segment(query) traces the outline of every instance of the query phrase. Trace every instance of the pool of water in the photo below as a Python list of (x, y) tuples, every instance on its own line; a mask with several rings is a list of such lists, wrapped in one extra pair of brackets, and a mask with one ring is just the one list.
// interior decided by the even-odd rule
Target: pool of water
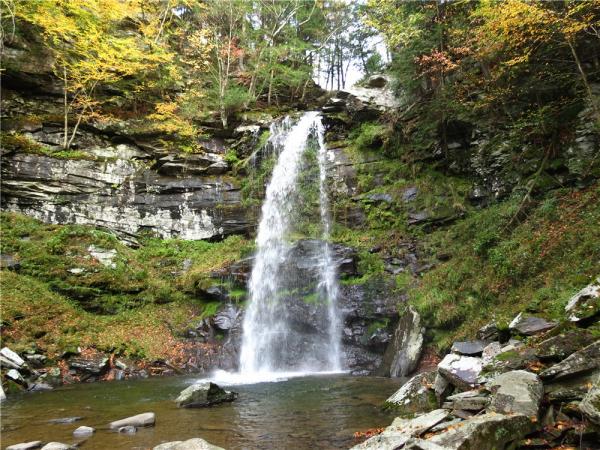
[[(229, 388), (239, 393), (239, 397), (235, 402), (198, 409), (181, 409), (176, 407), (174, 401), (179, 392), (197, 379), (186, 377), (156, 378), (145, 380), (83, 384), (68, 386), (48, 392), (23, 394), (11, 397), (2, 405), (2, 447), (30, 440), (55, 441), (73, 444), (82, 442), (72, 437), (72, 431), (80, 425), (92, 426), (97, 429), (94, 435), (81, 444), (83, 449), (147, 449), (164, 442), (199, 437), (227, 449), (328, 449), (347, 448), (355, 443), (353, 432), (388, 425), (393, 417), (381, 410), (381, 403), (401, 386), (402, 381), (385, 378), (325, 375), (293, 378), (284, 381), (233, 386)], [(156, 413), (156, 427), (141, 429), (134, 435), (121, 435), (108, 430), (107, 425), (110, 421), (149, 411)], [(83, 420), (69, 424), (49, 424), (48, 420), (68, 416), (83, 416)]]

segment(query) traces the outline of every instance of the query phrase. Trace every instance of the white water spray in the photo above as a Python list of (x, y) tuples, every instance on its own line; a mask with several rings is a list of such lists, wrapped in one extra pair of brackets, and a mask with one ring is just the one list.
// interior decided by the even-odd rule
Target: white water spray
[[(250, 301), (244, 318), (242, 347), (240, 361), (240, 375), (248, 382), (282, 378), (300, 372), (335, 372), (341, 370), (340, 351), (340, 322), (337, 306), (338, 289), (336, 268), (329, 242), (331, 223), (326, 184), (326, 149), (324, 141), (324, 131), (318, 112), (307, 112), (294, 126), (287, 120), (271, 128), (270, 144), (279, 154), (266, 194), (256, 240), (257, 250), (249, 285)], [(318, 340), (310, 340), (294, 329), (293, 316), (286, 302), (286, 269), (292, 248), (289, 234), (293, 227), (292, 218), (298, 207), (298, 179), (302, 164), (302, 158), (309, 145), (316, 140), (318, 146), (320, 220), (323, 235), (314, 269), (319, 273), (315, 294), (327, 304), (323, 308), (325, 328), (320, 334)]]

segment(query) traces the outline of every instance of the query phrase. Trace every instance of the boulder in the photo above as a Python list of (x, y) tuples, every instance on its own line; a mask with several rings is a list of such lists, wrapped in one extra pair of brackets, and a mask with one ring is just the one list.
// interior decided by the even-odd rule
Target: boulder
[(5, 392), (4, 393), (4, 389), (1, 384), (0, 382), (0, 402), (1, 402), (7, 399)]
[(232, 304), (227, 304), (221, 308), (213, 318), (213, 323), (216, 328), (223, 331), (228, 331), (234, 327), (237, 324), (240, 313), (239, 308)]
[(540, 373), (540, 377), (543, 379), (557, 379), (575, 375), (584, 372), (600, 368), (600, 340), (599, 340), (572, 354), (562, 361), (554, 365)]
[(558, 324), (555, 322), (549, 322), (542, 318), (531, 316), (527, 317), (520, 313), (513, 320), (509, 325), (509, 329), (513, 332), (516, 332), (520, 334), (529, 336), (538, 334), (553, 328)]
[(433, 384), (437, 373), (433, 371), (419, 374), (413, 377), (396, 392), (386, 400), (385, 406), (396, 411), (401, 415), (408, 415), (428, 411), (437, 406), (437, 402), (433, 388)]
[(200, 289), (200, 293), (208, 299), (211, 300), (224, 302), (229, 300), (229, 293), (225, 286), (219, 285), (212, 285), (205, 289)]
[(446, 450), (445, 448), (439, 445), (423, 439), (417, 438), (412, 438), (407, 441), (402, 450)]
[(538, 362), (534, 349), (520, 344), (516, 345), (510, 344), (503, 347), (498, 354), (490, 360), (486, 358), (480, 379), (481, 383), (491, 381), (498, 374), (515, 370), (525, 369)]
[(493, 413), (489, 413), (479, 416), (474, 416), (463, 422), (456, 427), (451, 428), (440, 434), (431, 437), (428, 441), (441, 446), (445, 449), (468, 450), (501, 449), (507, 448), (510, 443), (517, 441), (534, 430), (535, 427), (528, 417), (521, 415), (505, 415)]
[(447, 354), (444, 358), (438, 365), (438, 372), (452, 384), (460, 389), (468, 390), (474, 387), (478, 384), (478, 377), (482, 370), (482, 359), (468, 356), (463, 356), (455, 354)]
[(594, 317), (600, 313), (600, 277), (598, 277), (595, 282), (588, 285), (572, 297), (569, 300), (565, 307), (565, 311), (569, 316), (569, 321), (578, 322)]
[(498, 342), (492, 342), (483, 349), (482, 354), (483, 364), (486, 365), (492, 360), (499, 354), (501, 353), (502, 349), (502, 345)]
[(544, 392), (543, 384), (537, 375), (523, 370), (519, 370), (504, 373), (498, 376), (486, 386), (493, 393), (488, 411), (509, 414), (522, 414), (528, 417), (538, 418), (539, 408)]
[(583, 414), (592, 422), (596, 425), (600, 427), (600, 376), (598, 376), (592, 388), (588, 392), (583, 399), (580, 404), (580, 408)]
[(454, 342), (452, 346), (451, 351), (458, 354), (469, 356), (481, 356), (481, 355), (486, 345), (485, 341), (477, 340), (475, 341), (460, 341)]
[(144, 413), (129, 417), (119, 420), (111, 422), (109, 425), (109, 429), (117, 430), (123, 427), (131, 426), (136, 427), (151, 427), (155, 425), (155, 414), (151, 412)]
[(478, 390), (473, 390), (460, 393), (447, 397), (446, 402), (449, 403), (449, 407), (456, 410), (479, 411), (485, 408), (489, 404), (490, 400), (486, 394)]
[(366, 441), (356, 446), (352, 447), (352, 450), (394, 450), (403, 446), (410, 438), (420, 436), (449, 416), (449, 412), (443, 409), (438, 409), (425, 414), (418, 416), (413, 419), (406, 419), (396, 418), (391, 425), (384, 430), (381, 434), (371, 437)]
[(102, 354), (98, 354), (88, 357), (73, 357), (68, 360), (69, 368), (95, 375), (101, 374), (104, 370), (108, 368), (109, 357)]
[(578, 329), (559, 334), (543, 341), (535, 345), (535, 355), (542, 360), (561, 361), (575, 352), (585, 347), (594, 341), (594, 335), (590, 332), (586, 330), (580, 330)]
[(434, 384), (434, 392), (439, 405), (444, 401), (447, 396), (451, 393), (454, 388), (450, 382), (445, 378), (438, 373), (436, 373)]
[(95, 429), (91, 427), (85, 426), (81, 426), (79, 427), (73, 431), (73, 435), (76, 437), (85, 437), (93, 435), (95, 431)]
[(175, 401), (179, 407), (205, 407), (221, 403), (234, 401), (237, 398), (238, 394), (234, 392), (226, 391), (217, 385), (209, 381), (203, 381), (194, 384), (183, 390)]
[[(382, 369), (379, 374), (383, 376), (402, 377), (409, 375), (415, 369), (420, 357), (423, 346), (423, 331), (420, 316), (411, 305), (405, 308), (396, 327), (392, 341), (386, 348), (382, 365)], [(389, 363), (389, 373), (387, 369)]]
[(571, 377), (560, 378), (556, 380), (546, 380), (544, 387), (545, 399), (552, 403), (566, 403), (574, 401), (581, 401), (588, 392), (600, 375), (600, 370), (596, 370), (589, 372), (583, 372)]
[(16, 353), (11, 350), (7, 347), (5, 347), (0, 350), (0, 362), (2, 366), (9, 367), (17, 370), (21, 368), (26, 364), (24, 360)]
[(154, 447), (153, 450), (224, 450), (223, 448), (213, 445), (209, 443), (203, 439), (199, 438), (194, 438), (184, 441), (176, 441), (164, 443)]
[(477, 339), (484, 340), (495, 340), (499, 338), (499, 330), (496, 323), (492, 322), (485, 325), (478, 330), (476, 334)]
[(31, 391), (46, 391), (53, 390), (53, 386), (47, 383), (40, 381), (36, 381), (28, 386), (28, 390)]
[(58, 442), (50, 442), (43, 446), (41, 450), (72, 450), (74, 447), (70, 445)]
[(373, 88), (382, 88), (388, 84), (389, 80), (385, 75), (380, 74), (377, 74), (370, 76), (367, 81), (367, 86)]
[(6, 377), (11, 380), (12, 380), (17, 383), (22, 385), (26, 385), (26, 381), (25, 380), (19, 372), (15, 369), (11, 369), (6, 373)]
[(7, 446), (5, 450), (31, 450), (38, 449), (42, 447), (43, 443), (42, 441), (31, 441), (29, 442), (16, 444), (8, 446)]
[(123, 434), (133, 434), (137, 433), (137, 429), (135, 426), (131, 425), (126, 425), (128, 426), (123, 426), (118, 428), (118, 433)]

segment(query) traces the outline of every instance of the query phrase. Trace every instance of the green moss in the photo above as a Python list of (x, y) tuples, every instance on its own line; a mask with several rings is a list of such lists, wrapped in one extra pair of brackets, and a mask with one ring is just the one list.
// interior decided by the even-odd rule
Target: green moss
[(429, 249), (433, 252), (447, 252), (453, 256), (451, 260), (440, 265), (424, 275), (419, 285), (408, 292), (411, 300), (425, 319), (432, 341), (440, 348), (446, 348), (453, 340), (474, 336), (478, 327), (493, 319), (498, 323), (508, 323), (518, 312), (526, 311), (555, 320), (563, 319), (565, 305), (568, 298), (588, 283), (599, 271), (600, 248), (593, 243), (600, 241), (600, 212), (596, 205), (600, 196), (600, 190), (597, 184), (581, 192), (561, 191), (550, 192), (531, 210), (525, 220), (512, 223), (521, 200), (514, 198), (478, 211), (473, 211), (463, 220), (447, 228), (438, 230), (428, 236)]
[(1, 330), (4, 344), (19, 352), (34, 347), (44, 349), (50, 358), (56, 358), (64, 352), (79, 347), (94, 347), (102, 351), (107, 351), (128, 356), (152, 359), (167, 357), (174, 352), (175, 335), (199, 317), (199, 311), (190, 305), (180, 304), (164, 305), (147, 305), (134, 310), (125, 310), (115, 315), (101, 316), (82, 310), (76, 302), (51, 290), (47, 284), (36, 278), (8, 271), (1, 271), (0, 286), (2, 293), (2, 306), (4, 325)]
[(219, 302), (210, 302), (206, 304), (205, 304), (202, 310), (201, 318), (206, 318), (214, 316), (217, 312), (219, 308), (222, 304)]
[(85, 152), (77, 150), (54, 150), (31, 139), (20, 134), (6, 133), (2, 132), (0, 138), (3, 148), (11, 151), (35, 154), (47, 156), (59, 159), (82, 160), (92, 160), (96, 157)]
[(361, 126), (353, 131), (350, 136), (355, 146), (358, 150), (366, 150), (375, 148), (383, 145), (387, 135), (387, 130), (385, 126), (375, 123), (363, 123)]

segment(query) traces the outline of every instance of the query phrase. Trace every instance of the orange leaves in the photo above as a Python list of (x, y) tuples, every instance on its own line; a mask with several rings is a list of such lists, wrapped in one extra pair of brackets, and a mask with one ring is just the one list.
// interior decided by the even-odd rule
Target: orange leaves
[(426, 54), (415, 58), (415, 62), (419, 68), (421, 73), (430, 77), (433, 81), (437, 81), (457, 68), (458, 64), (452, 60), (448, 52), (443, 51), (433, 50), (430, 54)]
[(354, 439), (367, 439), (376, 435), (381, 434), (384, 430), (384, 428), (371, 428), (364, 431), (358, 431), (353, 434)]

